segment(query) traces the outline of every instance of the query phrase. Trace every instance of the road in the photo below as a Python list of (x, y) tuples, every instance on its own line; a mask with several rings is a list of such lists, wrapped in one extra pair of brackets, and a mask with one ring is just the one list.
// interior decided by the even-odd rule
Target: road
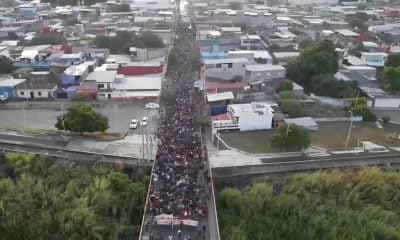
[(387, 165), (400, 164), (400, 153), (396, 151), (389, 151), (391, 152), (379, 153), (367, 153), (355, 155), (351, 154), (323, 157), (310, 158), (304, 157), (286, 158), (262, 159), (263, 164), (259, 165), (240, 166), (230, 167), (225, 167), (213, 168), (213, 174), (214, 178), (235, 177), (239, 176), (252, 175), (270, 174), (288, 172), (292, 172), (316, 170), (334, 168), (367, 166), (380, 165)]

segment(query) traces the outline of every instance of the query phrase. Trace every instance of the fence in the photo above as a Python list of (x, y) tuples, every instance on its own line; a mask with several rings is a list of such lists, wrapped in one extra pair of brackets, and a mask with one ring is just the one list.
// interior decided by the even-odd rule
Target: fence
[(349, 121), (360, 122), (364, 119), (363, 118), (362, 116), (354, 116), (352, 117), (342, 117), (326, 118), (314, 118), (315, 121), (320, 122), (327, 122), (344, 121)]
[(310, 98), (313, 99), (320, 101), (323, 104), (330, 105), (335, 107), (339, 107), (343, 108), (344, 107), (348, 107), (349, 105), (349, 100), (345, 99), (339, 99), (328, 97), (320, 96), (314, 95), (316, 94), (311, 94)]

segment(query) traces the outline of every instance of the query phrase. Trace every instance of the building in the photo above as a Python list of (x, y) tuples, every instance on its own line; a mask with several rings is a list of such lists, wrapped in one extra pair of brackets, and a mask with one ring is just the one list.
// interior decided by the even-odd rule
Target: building
[(384, 65), (387, 59), (388, 54), (387, 53), (377, 52), (362, 52), (360, 58), (361, 60), (366, 62), (368, 66), (377, 67), (384, 67)]
[(294, 58), (300, 55), (300, 52), (274, 52), (273, 55), (274, 60), (274, 64), (276, 64), (284, 66), (293, 58)]
[(236, 104), (228, 105), (227, 112), (226, 114), (217, 115), (212, 118), (212, 131), (216, 132), (224, 130), (232, 130), (249, 131), (256, 130), (271, 129), (272, 127), (273, 110), (269, 104), (265, 103), (252, 102), (248, 104)]
[[(98, 91), (98, 99), (101, 100), (107, 99), (111, 100), (112, 90), (113, 92), (114, 82), (116, 81), (117, 75), (117, 71), (96, 71), (89, 73), (89, 74), (86, 78), (85, 82), (87, 82), (91, 81), (96, 82)], [(123, 78), (123, 75), (119, 75), (118, 78)]]
[(79, 85), (85, 80), (89, 73), (89, 67), (86, 65), (81, 65), (74, 65), (67, 68), (64, 72), (61, 77), (61, 83), (63, 88), (67, 88), (71, 86), (74, 86)]
[(206, 78), (210, 77), (213, 78), (230, 81), (241, 81), (244, 79), (246, 72), (246, 66), (250, 62), (245, 58), (232, 58), (228, 59), (204, 59), (205, 68), (204, 73)]
[(282, 66), (278, 65), (266, 64), (258, 64), (256, 65), (246, 65), (246, 82), (252, 83), (269, 81), (274, 79), (278, 79), (285, 78), (286, 74), (286, 69)]
[(261, 37), (257, 35), (246, 35), (240, 37), (240, 43), (241, 41), (240, 47), (241, 49), (250, 50), (263, 50), (264, 48), (264, 47), (261, 42), (262, 42)]
[(55, 93), (57, 89), (57, 84), (55, 83), (41, 82), (37, 82), (27, 81), (26, 84), (21, 84), (16, 87), (17, 98), (26, 99), (50, 99), (55, 98), (56, 94)]
[(219, 115), (227, 112), (227, 107), (229, 103), (230, 100), (234, 99), (234, 95), (231, 91), (227, 91), (227, 92), (216, 93), (212, 93), (206, 94), (206, 99), (208, 104), (209, 104), (211, 112), (211, 116)]
[(157, 63), (152, 63), (146, 62), (140, 63), (142, 62), (139, 62), (135, 63), (130, 63), (126, 65), (120, 65), (117, 70), (117, 74), (122, 74), (128, 76), (137, 76), (141, 75), (158, 74), (163, 72), (163, 64)]
[(162, 77), (160, 76), (154, 76), (150, 77), (144, 76), (126, 76), (122, 79), (116, 79), (111, 96), (112, 100), (119, 101), (135, 101), (139, 100), (154, 101), (158, 99), (161, 93), (161, 89)]
[(24, 84), (26, 81), (26, 79), (0, 79), (0, 100), (13, 99), (17, 97), (16, 90), (16, 88), (20, 85), (24, 85)]

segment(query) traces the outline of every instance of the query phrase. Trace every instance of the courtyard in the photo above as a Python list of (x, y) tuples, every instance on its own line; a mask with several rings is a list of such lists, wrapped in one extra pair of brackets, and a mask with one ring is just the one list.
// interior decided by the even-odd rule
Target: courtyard
[[(383, 129), (378, 128), (375, 123), (361, 122), (354, 122), (353, 125), (348, 145), (348, 149), (353, 148), (358, 146), (359, 141), (371, 141), (377, 144), (387, 146), (400, 146), (400, 140), (395, 140), (388, 137), (391, 134), (396, 133), (396, 137), (400, 132), (400, 125), (388, 123), (382, 123)], [(262, 131), (238, 132), (229, 132), (220, 134), (222, 138), (229, 146), (239, 150), (255, 154), (266, 153), (279, 152), (279, 150), (271, 149), (269, 140), (275, 132), (275, 130), (264, 130)], [(318, 122), (318, 131), (309, 131), (312, 144), (330, 150), (344, 150), (348, 133), (350, 125), (350, 122)]]

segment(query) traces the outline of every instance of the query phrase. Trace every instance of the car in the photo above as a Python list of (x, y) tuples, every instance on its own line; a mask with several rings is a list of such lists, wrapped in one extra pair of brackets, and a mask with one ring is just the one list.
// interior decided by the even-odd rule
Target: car
[(140, 123), (142, 127), (146, 127), (147, 126), (148, 118), (149, 117), (143, 117), (141, 123)]
[(159, 105), (155, 103), (149, 103), (145, 105), (146, 108), (151, 109), (158, 109), (159, 107)]
[(136, 129), (138, 125), (138, 120), (136, 119), (132, 119), (130, 125), (130, 129)]

